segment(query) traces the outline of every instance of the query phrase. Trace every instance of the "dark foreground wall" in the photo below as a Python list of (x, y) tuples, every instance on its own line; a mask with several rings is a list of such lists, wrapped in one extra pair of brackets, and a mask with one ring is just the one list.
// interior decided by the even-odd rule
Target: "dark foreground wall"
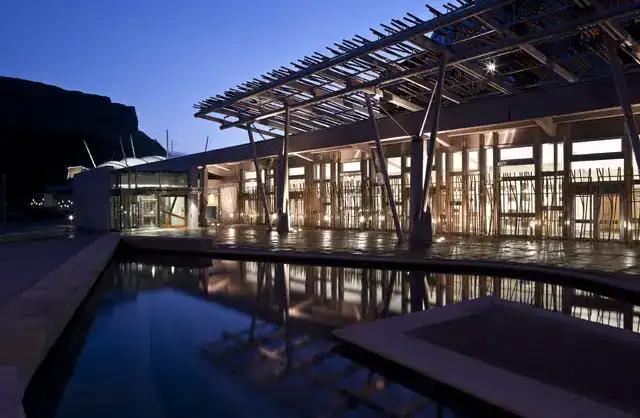
[(66, 90), (45, 84), (0, 76), (0, 174), (6, 174), (8, 199), (11, 205), (30, 201), (34, 194), (45, 191), (47, 186), (66, 184), (66, 167), (76, 165), (93, 167), (82, 140), (87, 142), (97, 164), (110, 160), (123, 158), (118, 137), (122, 137), (126, 155), (132, 157), (129, 135), (133, 136), (136, 156), (166, 155), (164, 148), (138, 129), (138, 121), (135, 108), (113, 102), (107, 97)]

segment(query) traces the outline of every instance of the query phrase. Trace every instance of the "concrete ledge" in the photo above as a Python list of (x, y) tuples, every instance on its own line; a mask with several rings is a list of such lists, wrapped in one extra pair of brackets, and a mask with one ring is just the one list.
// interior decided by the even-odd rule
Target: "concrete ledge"
[[(447, 327), (457, 320), (465, 317), (481, 315), (494, 307), (504, 307), (526, 317), (547, 319), (561, 325), (566, 333), (576, 329), (590, 334), (603, 336), (611, 341), (611, 345), (626, 344), (631, 348), (640, 347), (640, 337), (636, 334), (547, 311), (497, 299), (491, 296), (465, 301), (444, 307), (362, 324), (355, 325), (334, 331), (334, 336), (345, 343), (354, 345), (428, 377), (444, 383), (465, 393), (520, 416), (533, 417), (632, 417), (632, 414), (561, 387), (554, 386), (488, 363), (478, 358), (468, 356), (411, 334), (417, 330), (428, 333), (428, 326), (440, 325)], [(592, 350), (593, 361), (600, 361), (599, 355), (607, 354), (597, 350)], [(550, 346), (549, 351), (562, 350), (562, 347)], [(527, 354), (536, 357), (536, 353), (523, 353), (525, 363)], [(488, 338), (488, 345), (502, 343), (492, 341)]]
[(68, 234), (72, 227), (64, 227), (61, 228), (33, 231), (18, 233), (0, 234), (0, 244), (28, 241), (39, 239), (44, 239), (65, 236)]
[(40, 281), (5, 306), (0, 312), (0, 401), (0, 417), (22, 417), (22, 397), (30, 379), (81, 303), (111, 258), (121, 238), (118, 234), (108, 234), (99, 238)]
[(572, 286), (638, 305), (640, 305), (640, 281), (636, 275), (626, 275), (583, 269), (550, 267), (543, 264), (532, 262), (513, 262), (497, 260), (484, 260), (437, 257), (426, 258), (417, 256), (394, 254), (360, 254), (335, 251), (296, 251), (285, 249), (267, 249), (251, 247), (247, 245), (226, 245), (216, 243), (213, 238), (193, 237), (123, 236), (122, 241), (126, 247), (139, 250), (179, 252), (200, 255), (233, 259), (258, 258), (265, 261), (307, 264), (335, 265), (354, 267), (391, 269), (435, 270), (463, 274), (503, 275), (542, 281), (553, 284)]

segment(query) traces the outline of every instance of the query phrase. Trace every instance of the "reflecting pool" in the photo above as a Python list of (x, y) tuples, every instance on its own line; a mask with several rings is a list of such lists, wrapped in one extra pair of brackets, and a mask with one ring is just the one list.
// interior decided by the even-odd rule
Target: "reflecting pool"
[(132, 253), (112, 262), (28, 387), (24, 405), (28, 417), (87, 417), (360, 417), (391, 416), (441, 417), (495, 415), (495, 411), (445, 387), (408, 380), (346, 356), (328, 336), (332, 329), (353, 323), (434, 308), (488, 295), (638, 332), (640, 310), (632, 304), (571, 287), (504, 277), (364, 269), (150, 255)]

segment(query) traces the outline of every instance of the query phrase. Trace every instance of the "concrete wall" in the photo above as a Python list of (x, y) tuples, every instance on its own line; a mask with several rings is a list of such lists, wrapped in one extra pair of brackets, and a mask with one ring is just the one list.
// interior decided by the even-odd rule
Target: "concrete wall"
[(80, 173), (73, 178), (73, 196), (75, 208), (75, 214), (74, 223), (79, 228), (96, 231), (110, 231), (110, 217), (109, 213), (110, 205), (110, 185), (109, 180), (111, 168), (107, 167), (103, 167), (90, 170)]

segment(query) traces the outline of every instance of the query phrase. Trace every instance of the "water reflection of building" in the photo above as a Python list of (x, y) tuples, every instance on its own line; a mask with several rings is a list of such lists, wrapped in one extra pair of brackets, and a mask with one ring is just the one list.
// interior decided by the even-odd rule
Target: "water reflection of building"
[[(440, 274), (430, 274), (425, 279), (424, 274), (383, 270), (317, 266), (288, 265), (288, 290), (292, 301), (291, 311), (292, 315), (305, 316), (330, 323), (341, 324), (345, 322), (374, 319), (384, 314), (400, 314), (422, 309), (442, 306), (487, 295), (493, 295), (502, 299), (572, 315), (586, 320), (640, 332), (640, 308), (627, 303), (566, 286), (511, 278), (474, 275)], [(269, 263), (229, 261), (215, 261), (213, 267), (205, 269), (202, 276), (207, 285), (201, 287), (211, 293), (232, 293), (236, 295), (254, 296), (259, 289), (269, 301), (275, 300), (276, 265)]]

